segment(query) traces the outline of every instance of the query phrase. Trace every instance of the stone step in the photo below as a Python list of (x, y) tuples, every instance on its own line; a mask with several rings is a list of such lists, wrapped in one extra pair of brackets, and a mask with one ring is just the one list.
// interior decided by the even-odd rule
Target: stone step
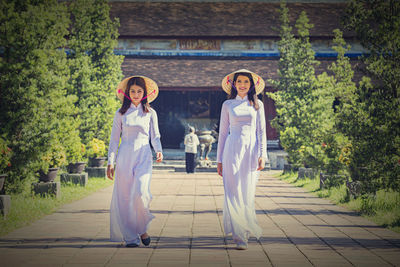
[[(204, 167), (198, 167), (194, 170), (197, 172), (211, 172), (215, 173), (217, 172), (217, 168), (215, 167), (208, 168)], [(177, 167), (175, 168), (175, 172), (186, 172), (186, 167), (184, 166), (182, 167)]]
[[(158, 166), (185, 166), (185, 160), (170, 160), (166, 159), (168, 160), (164, 160), (160, 163), (154, 161), (153, 163), (153, 167)], [(211, 161), (212, 166), (217, 166), (217, 162), (215, 161)]]
[(153, 166), (156, 165), (185, 165), (185, 160), (176, 160), (164, 159), (161, 163), (153, 162)]
[[(185, 160), (176, 160), (166, 159), (168, 160), (163, 160), (161, 163), (153, 162), (153, 169), (156, 170), (171, 170), (177, 172), (186, 172), (186, 165)], [(215, 161), (211, 161), (211, 166), (210, 168), (197, 166), (196, 170), (203, 172), (212, 172), (216, 171), (217, 166), (217, 162)]]
[(183, 167), (183, 168), (186, 166), (182, 165), (154, 165), (153, 163), (153, 170), (175, 170), (175, 168), (179, 167)]

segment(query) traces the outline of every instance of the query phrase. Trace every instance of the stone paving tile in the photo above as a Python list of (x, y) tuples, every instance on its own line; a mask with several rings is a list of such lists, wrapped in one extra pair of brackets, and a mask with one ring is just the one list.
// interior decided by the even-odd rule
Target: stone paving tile
[(85, 263), (69, 263), (61, 265), (64, 267), (86, 267), (84, 266), (91, 267), (99, 267), (104, 266), (103, 264), (99, 264)]
[(118, 250), (108, 262), (106, 266), (110, 266), (119, 265), (130, 264), (132, 267), (132, 263), (136, 265), (143, 265), (143, 266), (147, 265), (152, 253), (152, 249), (146, 248), (138, 248), (134, 250), (130, 248), (122, 248)]
[(237, 251), (231, 237), (225, 237), (222, 226), (223, 190), (222, 179), (214, 173), (204, 173), (188, 174), (163, 171), (154, 171), (151, 188), (153, 196), (151, 210), (156, 217), (152, 222), (148, 233), (153, 237), (150, 247), (126, 248), (121, 242), (109, 242), (109, 206), (111, 198), (112, 187), (101, 190), (81, 200), (63, 206), (56, 212), (0, 238), (0, 266), (166, 266), (227, 266), (231, 267), (244, 266), (400, 266), (400, 235), (378, 226), (353, 212), (316, 197), (271, 176), (274, 172), (261, 172), (255, 199), (257, 218), (263, 230), (263, 236), (257, 241), (253, 236), (249, 241), (248, 251)]
[[(384, 240), (379, 238), (379, 234), (374, 233), (374, 230), (382, 228), (350, 211), (348, 211), (341, 207), (334, 205), (328, 201), (323, 199), (315, 200), (308, 198), (301, 202), (295, 202), (297, 200), (288, 198), (288, 203), (280, 203), (276, 201), (280, 207), (284, 207), (286, 211), (313, 232), (323, 241), (333, 249), (339, 251), (341, 247), (361, 247), (368, 251), (368, 253), (360, 249), (360, 253), (364, 253), (370, 264), (387, 264), (398, 265), (400, 258), (393, 253), (387, 253), (387, 248), (393, 246)], [(390, 231), (392, 238), (399, 235)], [(293, 207), (301, 208), (301, 212), (296, 211)], [(353, 259), (354, 264), (360, 260)], [(381, 246), (385, 248), (380, 250)], [(358, 224), (354, 224), (357, 220)]]

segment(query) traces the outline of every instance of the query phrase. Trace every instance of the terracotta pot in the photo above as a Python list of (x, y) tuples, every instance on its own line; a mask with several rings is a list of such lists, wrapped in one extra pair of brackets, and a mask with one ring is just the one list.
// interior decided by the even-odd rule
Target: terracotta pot
[(39, 181), (44, 182), (53, 182), (57, 175), (58, 169), (59, 168), (49, 168), (47, 173), (42, 172), (44, 171), (39, 171), (40, 177), (39, 176)]
[(105, 157), (97, 157), (95, 158), (90, 158), (89, 161), (90, 167), (103, 167), (107, 158)]
[(86, 162), (77, 162), (73, 163), (70, 163), (67, 167), (68, 173), (78, 173), (78, 174), (83, 172), (84, 168), (85, 168)]

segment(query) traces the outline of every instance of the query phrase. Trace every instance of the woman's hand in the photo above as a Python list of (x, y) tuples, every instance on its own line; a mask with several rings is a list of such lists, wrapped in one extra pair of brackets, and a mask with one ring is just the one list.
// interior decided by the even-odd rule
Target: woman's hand
[(217, 169), (218, 175), (222, 176), (222, 169), (223, 171), (222, 163), (218, 163), (217, 165)]
[(114, 172), (114, 166), (112, 165), (108, 165), (107, 168), (107, 175), (108, 179), (113, 180)]
[(163, 156), (162, 152), (157, 152), (156, 155), (156, 162), (162, 162), (163, 158)]
[(258, 159), (258, 167), (257, 171), (259, 171), (265, 168), (265, 159), (261, 157)]

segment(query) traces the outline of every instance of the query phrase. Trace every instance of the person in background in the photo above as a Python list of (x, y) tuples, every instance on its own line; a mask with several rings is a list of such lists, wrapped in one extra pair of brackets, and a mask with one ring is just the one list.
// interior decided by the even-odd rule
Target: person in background
[(200, 143), (198, 138), (193, 127), (189, 127), (189, 134), (186, 135), (184, 141), (185, 148), (186, 168), (186, 172), (189, 173), (194, 173), (195, 171), (195, 159), (197, 152), (197, 147)]

